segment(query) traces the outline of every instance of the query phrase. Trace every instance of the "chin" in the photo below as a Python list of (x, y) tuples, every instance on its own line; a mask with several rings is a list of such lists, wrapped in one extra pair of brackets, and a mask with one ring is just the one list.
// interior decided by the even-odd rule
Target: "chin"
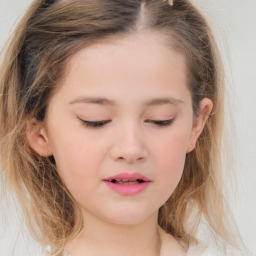
[(115, 211), (115, 213), (110, 215), (106, 216), (107, 221), (113, 223), (113, 224), (124, 225), (136, 225), (144, 222), (150, 218), (153, 218), (153, 216), (156, 216), (156, 220), (157, 220), (158, 212), (158, 210), (153, 212), (138, 211), (138, 209), (137, 209), (134, 211), (133, 212), (130, 208), (129, 211)]

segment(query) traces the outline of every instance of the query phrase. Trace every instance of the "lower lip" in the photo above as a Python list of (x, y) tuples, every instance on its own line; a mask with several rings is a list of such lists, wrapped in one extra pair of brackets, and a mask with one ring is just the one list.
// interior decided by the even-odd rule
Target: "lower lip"
[(122, 195), (135, 195), (141, 192), (146, 189), (150, 182), (144, 182), (136, 184), (132, 184), (127, 185), (121, 184), (113, 183), (109, 181), (104, 181), (109, 188)]

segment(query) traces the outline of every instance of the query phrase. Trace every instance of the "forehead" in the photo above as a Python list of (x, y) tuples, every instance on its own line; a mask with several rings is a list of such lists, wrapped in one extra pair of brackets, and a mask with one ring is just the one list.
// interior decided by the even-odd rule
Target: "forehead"
[[(170, 37), (165, 36), (158, 32), (147, 31), (149, 32), (142, 32), (126, 35), (119, 37), (116, 36), (100, 40), (95, 43), (80, 50), (73, 55), (69, 60), (66, 75), (70, 72), (84, 67), (84, 70), (92, 71), (93, 67), (97, 71), (101, 71), (102, 75), (105, 75), (104, 71), (111, 71), (106, 68), (114, 70), (115, 68), (117, 74), (122, 69), (127, 68), (126, 72), (137, 70), (137, 73), (143, 70), (147, 71), (147, 68), (152, 68), (156, 71), (164, 65), (167, 67), (171, 67), (177, 70), (186, 72), (186, 57), (179, 51), (176, 48)], [(100, 70), (103, 66), (105, 69)]]
[[(78, 90), (88, 96), (99, 96), (113, 99), (120, 93), (124, 96), (128, 96), (131, 91), (136, 97), (137, 95), (141, 96), (147, 93), (153, 94), (157, 91), (163, 95), (170, 88), (174, 89), (180, 87), (180, 89), (187, 89), (187, 72), (185, 56), (173, 48), (171, 43), (168, 44), (167, 38), (158, 33), (148, 32), (140, 33), (107, 39), (102, 40), (80, 50), (71, 57), (68, 63), (64, 78), (62, 81), (62, 87), (66, 87), (72, 90)], [(97, 90), (98, 95), (94, 95)]]

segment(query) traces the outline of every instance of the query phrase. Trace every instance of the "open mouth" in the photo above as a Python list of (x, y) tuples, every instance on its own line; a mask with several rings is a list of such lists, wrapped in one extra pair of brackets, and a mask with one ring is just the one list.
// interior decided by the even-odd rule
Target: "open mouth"
[(120, 174), (113, 176), (103, 180), (108, 187), (112, 190), (116, 192), (121, 195), (130, 196), (140, 193), (146, 189), (152, 181), (150, 179), (143, 175), (139, 173), (120, 173)]
[(140, 179), (133, 180), (121, 179), (113, 179), (109, 180), (109, 181), (116, 184), (127, 185), (132, 185), (139, 184), (145, 182), (144, 180)]

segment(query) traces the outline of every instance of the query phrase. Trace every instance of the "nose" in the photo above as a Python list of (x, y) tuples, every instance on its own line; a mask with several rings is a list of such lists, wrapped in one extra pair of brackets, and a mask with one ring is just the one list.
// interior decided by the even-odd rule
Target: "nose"
[(115, 161), (122, 161), (131, 164), (137, 162), (144, 162), (147, 157), (148, 153), (146, 148), (145, 141), (144, 137), (142, 132), (140, 132), (139, 128), (133, 127), (126, 125), (124, 128), (119, 130), (113, 138), (114, 139), (110, 154), (112, 159)]

